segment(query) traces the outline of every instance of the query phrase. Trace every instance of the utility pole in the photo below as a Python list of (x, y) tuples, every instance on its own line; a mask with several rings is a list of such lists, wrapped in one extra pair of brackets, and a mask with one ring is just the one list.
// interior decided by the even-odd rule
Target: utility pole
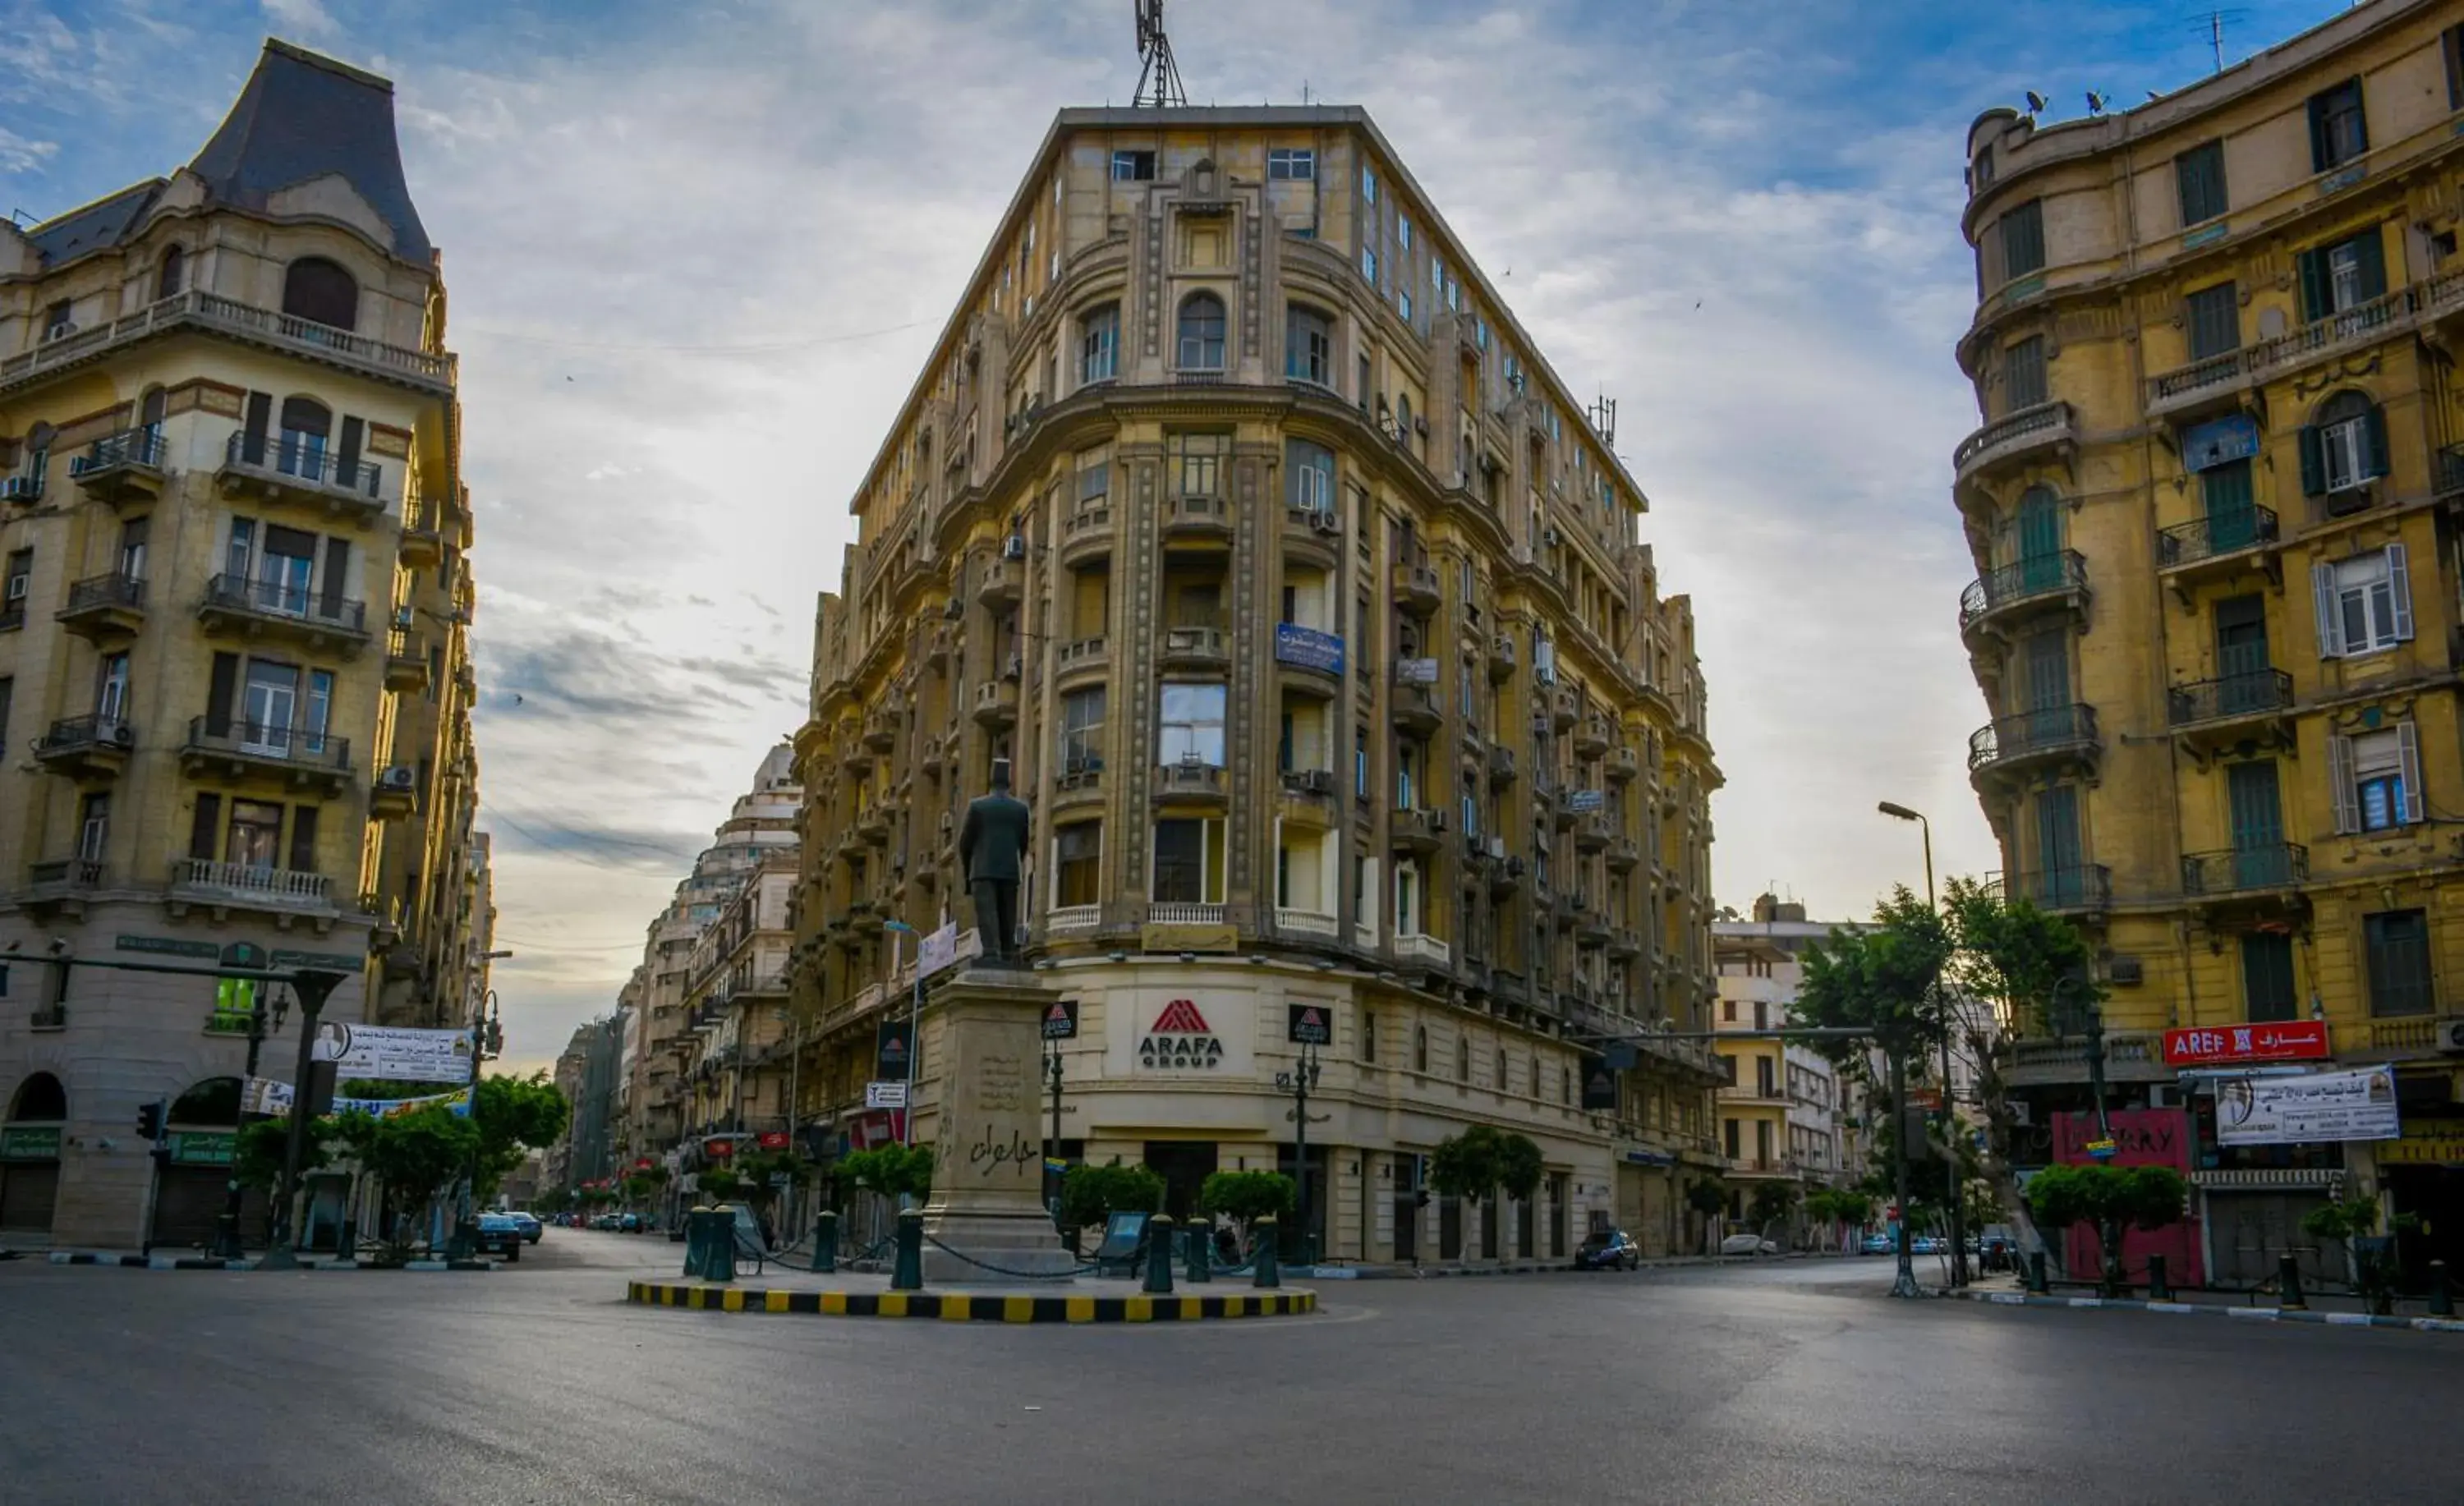
[[(1952, 1083), (1952, 1056), (1948, 1005), (1937, 976), (1934, 984), (1935, 1003), (1945, 1011), (1945, 1027), (1942, 1044), (1942, 1129), (1946, 1153), (1947, 1222), (1950, 1243), (1949, 1270), (1952, 1287), (1967, 1285), (1960, 1168), (1956, 1140), (1956, 1121)], [(1921, 813), (1894, 802), (1882, 801), (1877, 806), (1881, 814), (1899, 819), (1918, 821), (1921, 828), (1928, 910), (1940, 914), (1930, 845), (1929, 820)]]
[(1053, 1165), (1058, 1155), (1062, 1128), (1063, 1065), (1059, 1040), (1048, 1041), (1045, 1064), (1049, 1088), (1050, 1124), (1045, 1146), (1044, 1184), (1047, 1208), (1058, 1217), (1061, 1188), (1061, 1179)]
[(1910, 1174), (1906, 1138), (1907, 1117), (1905, 1110), (1907, 1082), (1905, 1047), (1903, 1043), (1888, 1049), (1894, 1114), (1898, 1116), (1893, 1138), (1895, 1190), (1899, 1215), (1896, 1221), (1896, 1274), (1891, 1295), (1896, 1298), (1916, 1298), (1922, 1296), (1913, 1276), (1909, 1224)]
[[(275, 1207), (275, 1232), (259, 1269), (296, 1269), (294, 1222), (311, 1103), (311, 1075), (316, 1068), (312, 1057), (319, 1016), (334, 990), (344, 981), (343, 973), (310, 970), (294, 973), (294, 985), (302, 1014), (300, 1037), (295, 1062), (292, 1103), (282, 1173)], [(341, 1258), (353, 1258), (355, 1251), (338, 1251)]]
[[(247, 1046), (244, 1073), (236, 1100), (225, 1209), (217, 1220), (216, 1254), (221, 1259), (244, 1258), (244, 1243), (241, 1232), (243, 1191), (238, 1168), (239, 1142), (247, 1124), (247, 1097), (257, 1075), (262, 1048), (268, 1035), (268, 1015), (273, 1007), (268, 981), (255, 978), (223, 978), (217, 984), (219, 1004), (222, 990), (235, 985), (247, 988), (249, 1000)], [(253, 946), (243, 943), (225, 949), (223, 962), (236, 966), (262, 966), (262, 957)], [(295, 1111), (301, 1085), (295, 1083)]]

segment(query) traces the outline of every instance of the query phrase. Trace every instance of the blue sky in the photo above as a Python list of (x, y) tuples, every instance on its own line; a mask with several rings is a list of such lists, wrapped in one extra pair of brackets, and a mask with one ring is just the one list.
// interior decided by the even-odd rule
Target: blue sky
[[(578, 1022), (611, 1006), (649, 920), (771, 743), (802, 719), (814, 593), (837, 582), (849, 496), (1055, 108), (1127, 99), (1137, 74), (1129, 0), (829, 0), (563, 6), (335, 0), (0, 0), (0, 206), (42, 218), (187, 161), (219, 121), (269, 32), (392, 76), (411, 192), (446, 262), (479, 531), (482, 816), (496, 834), (510, 1056), (544, 1061)], [(1714, 803), (1717, 897), (1740, 907), (1772, 883), (1842, 919), (1920, 868), (1910, 833), (1872, 814), (1879, 797), (1927, 810), (1946, 874), (1998, 865), (1964, 775), (1965, 736), (1986, 717), (1955, 634), (1956, 595), (1971, 572), (1948, 498), (1948, 453), (1976, 418), (1949, 351), (1972, 306), (1972, 272), (1958, 230), (1965, 125), (2034, 87), (2067, 120), (2094, 88), (2123, 105), (2203, 76), (2211, 62), (2191, 11), (2167, 5), (1374, 0), (1173, 0), (1167, 18), (1192, 101), (1326, 99), (1365, 105), (1569, 382), (1620, 400), (1619, 448), (1648, 493), (1665, 588), (1695, 597), (1726, 790)], [(2244, 0), (2227, 60), (2318, 23), (2340, 7)]]

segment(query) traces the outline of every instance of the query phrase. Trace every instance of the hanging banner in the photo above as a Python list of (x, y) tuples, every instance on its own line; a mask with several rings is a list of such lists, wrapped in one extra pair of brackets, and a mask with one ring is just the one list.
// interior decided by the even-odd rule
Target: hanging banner
[(954, 920), (924, 935), (919, 945), (918, 969), (920, 976), (929, 977), (954, 965), (957, 959), (958, 928)]
[(2182, 452), (2186, 469), (2195, 472), (2256, 455), (2260, 447), (2255, 419), (2245, 412), (2224, 416), (2185, 429), (2182, 436)]
[(2402, 1133), (2392, 1067), (2293, 1076), (2225, 1078), (2216, 1083), (2218, 1140), (2225, 1145), (2265, 1145), (2394, 1139)]
[(335, 1062), (340, 1077), (409, 1081), (468, 1081), (472, 1075), (473, 1039), (471, 1031), (395, 1028), (325, 1021), (319, 1024), (312, 1049), (313, 1060)]
[[(432, 1106), (445, 1106), (457, 1116), (469, 1116), (471, 1090), (466, 1087), (454, 1091), (397, 1099), (334, 1097), (330, 1112), (336, 1114), (363, 1114), (379, 1119), (394, 1117)], [(296, 1100), (293, 1084), (265, 1079), (250, 1079), (244, 1088), (242, 1100), (243, 1113), (272, 1117), (286, 1117), (291, 1113)]]

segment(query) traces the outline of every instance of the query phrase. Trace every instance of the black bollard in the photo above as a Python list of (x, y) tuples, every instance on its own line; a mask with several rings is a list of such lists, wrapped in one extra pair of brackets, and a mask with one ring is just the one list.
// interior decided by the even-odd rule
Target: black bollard
[(2147, 1282), (2149, 1299), (2159, 1301), (2170, 1301), (2174, 1298), (2168, 1280), (2167, 1256), (2160, 1253), (2151, 1253), (2147, 1258)]
[(1174, 1256), (1173, 1246), (1175, 1224), (1169, 1215), (1157, 1215), (1147, 1223), (1146, 1266), (1142, 1287), (1147, 1294), (1169, 1295), (1173, 1290), (1172, 1263)]
[(1253, 1228), (1255, 1244), (1253, 1288), (1280, 1288), (1277, 1244), (1280, 1231), (1276, 1220), (1269, 1216), (1259, 1219)]
[(905, 1210), (898, 1214), (895, 1241), (895, 1258), (891, 1287), (897, 1291), (921, 1291), (923, 1284), (921, 1274), (922, 1215), (919, 1210)]
[(2447, 1265), (2443, 1260), (2432, 1259), (2428, 1265), (2429, 1294), (2429, 1313), (2438, 1317), (2453, 1317), (2454, 1312), (2453, 1295), (2449, 1283)]
[(691, 1278), (699, 1278), (705, 1264), (703, 1250), (707, 1226), (708, 1208), (696, 1206), (685, 1213), (685, 1244), (683, 1275)]
[(2026, 1257), (2024, 1284), (2027, 1291), (2040, 1295), (2046, 1294), (2049, 1290), (2046, 1254), (2041, 1251), (2029, 1252)]
[(2302, 1290), (2298, 1263), (2295, 1256), (2288, 1255), (2279, 1258), (2279, 1308), (2285, 1310), (2306, 1310), (2307, 1306)]
[(814, 1241), (809, 1270), (814, 1273), (826, 1274), (835, 1273), (838, 1233), (837, 1229), (839, 1216), (835, 1211), (825, 1210), (818, 1214), (813, 1237)]
[(1185, 1233), (1185, 1278), (1192, 1283), (1211, 1282), (1211, 1230), (1204, 1221), (1195, 1221)]

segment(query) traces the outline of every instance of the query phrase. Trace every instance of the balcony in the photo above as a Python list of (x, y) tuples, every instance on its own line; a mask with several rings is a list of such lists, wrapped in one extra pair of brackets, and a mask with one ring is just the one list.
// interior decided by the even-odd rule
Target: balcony
[(88, 497), (118, 510), (123, 506), (149, 504), (159, 499), (168, 480), (164, 463), (165, 447), (159, 426), (122, 430), (94, 441), (83, 453), (71, 458), (69, 469), (71, 479)]
[(354, 658), (368, 640), (363, 602), (275, 580), (252, 580), (233, 575), (218, 575), (209, 580), (197, 614), (206, 633), (286, 640), (311, 650)]
[(2015, 464), (2073, 446), (2077, 441), (2071, 405), (2058, 400), (2024, 409), (1976, 429), (1958, 446), (1953, 455), (1956, 481), (1963, 485)]
[(1618, 927), (1612, 930), (1607, 947), (1608, 955), (1614, 960), (1630, 961), (1638, 959), (1643, 950), (1639, 933), (1629, 928)]
[(1640, 863), (1641, 854), (1639, 842), (1633, 838), (1619, 835), (1614, 838), (1609, 844), (1606, 856), (1606, 864), (1611, 871), (1622, 873), (1634, 871)]
[(1332, 770), (1308, 769), (1287, 769), (1280, 772), (1280, 780), (1285, 796), (1305, 801), (1315, 807), (1322, 819), (1324, 806), (1332, 802), (1338, 789), (1337, 776)]
[(1523, 884), (1526, 868), (1525, 861), (1519, 857), (1508, 857), (1490, 861), (1486, 874), (1487, 886), (1493, 899), (1506, 899), (1519, 891)]
[(456, 377), (453, 356), (392, 346), (340, 329), (192, 289), (0, 361), (0, 394), (34, 384), (65, 371), (84, 366), (139, 341), (185, 330), (205, 333), (274, 350), (381, 381), (442, 395), (451, 394)]
[(1442, 595), (1437, 571), (1430, 565), (1399, 562), (1392, 567), (1391, 579), (1396, 605), (1416, 618), (1424, 619), (1435, 613), (1441, 604)]
[[(1416, 735), (1426, 736), (1436, 732), (1442, 724), (1442, 713), (1432, 686), (1417, 679), (1404, 679), (1405, 673), (1415, 673), (1398, 665), (1392, 695), (1391, 714), (1394, 724)], [(1406, 661), (1405, 664), (1430, 664), (1434, 661)]]
[(927, 663), (936, 668), (944, 666), (959, 644), (959, 633), (956, 624), (944, 622), (935, 623), (926, 638), (925, 656)]
[(853, 824), (854, 833), (859, 840), (867, 844), (878, 847), (887, 845), (891, 825), (887, 807), (875, 805), (868, 808), (859, 813)]
[(1334, 915), (1313, 910), (1280, 906), (1274, 910), (1274, 927), (1279, 935), (1303, 940), (1332, 944), (1339, 938), (1339, 918)]
[(1575, 846), (1579, 852), (1590, 854), (1603, 852), (1610, 842), (1611, 830), (1605, 816), (1595, 812), (1580, 814), (1577, 818), (1574, 832)]
[(2147, 381), (2147, 410), (2151, 416), (2178, 414), (2211, 405), (2229, 405), (2243, 389), (2340, 350), (2378, 343), (2411, 324), (2414, 311), (2434, 301), (2439, 284), (2435, 278), (2427, 283), (2396, 288), (2377, 297), (2274, 338), (2158, 374)]
[(217, 485), (226, 496), (248, 496), (265, 503), (301, 507), (328, 517), (347, 517), (363, 525), (384, 513), (386, 503), (381, 492), (381, 468), (365, 461), (345, 461), (337, 453), (329, 452), (323, 441), (308, 442), (272, 438), (241, 431), (230, 436), (223, 464), (216, 474)]
[(172, 862), (169, 896), (175, 906), (183, 903), (204, 905), (217, 909), (247, 908), (289, 912), (333, 912), (330, 881), (321, 874), (231, 862), (182, 858)]
[(1060, 559), (1064, 567), (1072, 568), (1109, 556), (1112, 541), (1112, 517), (1108, 506), (1084, 507), (1065, 519), (1062, 526)]
[(2300, 844), (2280, 842), (2229, 850), (2186, 854), (2181, 862), (2183, 894), (2191, 898), (2216, 898), (2239, 895), (2272, 894), (2305, 884), (2309, 881), (2307, 849)]
[(81, 912), (85, 901), (107, 884), (108, 877), (106, 865), (100, 859), (74, 858), (29, 864), (27, 888), (21, 899), (29, 906), (63, 906)]
[(893, 710), (878, 710), (869, 714), (865, 720), (863, 737), (864, 744), (877, 753), (889, 753), (895, 745), (898, 728), (898, 714)]
[(384, 683), (388, 692), (424, 693), (429, 688), (431, 679), (428, 650), (421, 636), (397, 628), (388, 631)]
[(1423, 933), (1397, 934), (1393, 941), (1393, 952), (1397, 964), (1443, 971), (1451, 966), (1451, 949), (1445, 941)]
[(89, 714), (55, 720), (32, 748), (33, 758), (44, 767), (75, 779), (112, 778), (121, 771), (138, 739), (131, 724), (120, 717)]
[(1972, 783), (2012, 776), (2041, 768), (2077, 764), (2092, 768), (2098, 761), (2100, 750), (2094, 707), (2078, 703), (2006, 716), (1977, 731), (1970, 738), (1969, 763)]
[(144, 621), (145, 580), (134, 576), (114, 574), (78, 580), (69, 587), (66, 604), (55, 617), (69, 631), (97, 644), (123, 642), (137, 633)]
[(1559, 831), (1570, 830), (1575, 823), (1579, 812), (1574, 800), (1575, 791), (1561, 787), (1555, 790), (1550, 801), (1550, 812), (1555, 829)]
[(181, 753), (184, 769), (193, 778), (214, 777), (230, 781), (276, 779), (293, 788), (319, 790), (331, 797), (348, 789), (353, 775), (348, 740), (303, 727), (272, 725), (239, 719), (200, 716), (191, 719)]
[(1225, 802), (1228, 793), (1228, 774), (1222, 767), (1195, 759), (1184, 759), (1179, 761), (1155, 765), (1153, 794), (1155, 802), (1178, 805), (1199, 805), (1220, 809)]
[(852, 777), (860, 779), (869, 776), (874, 767), (876, 754), (858, 738), (850, 735), (841, 753), (841, 766), (843, 771)]
[(1440, 849), (1446, 827), (1445, 812), (1432, 809), (1397, 809), (1391, 813), (1391, 837), (1393, 849), (1423, 856), (1433, 854)]
[(1635, 749), (1620, 747), (1612, 751), (1605, 765), (1605, 775), (1611, 781), (1621, 784), (1631, 782), (1639, 774), (1640, 760)]
[(1023, 594), (1024, 561), (1023, 557), (987, 559), (979, 567), (975, 595), (979, 606), (999, 612), (1016, 605)]
[(1159, 654), (1159, 662), (1166, 668), (1203, 671), (1228, 671), (1230, 657), (1228, 635), (1217, 627), (1189, 625), (1166, 627)]
[(2292, 740), (2293, 680), (2288, 672), (2270, 667), (2167, 688), (2167, 718), (2174, 734), (2195, 752), (2211, 753), (2231, 749), (2255, 738), (2290, 747)]
[(2409, 1056), (2427, 1056), (2443, 1051), (2448, 1032), (2459, 1015), (2450, 1006), (2433, 1013), (2337, 1022), (2331, 1027), (2334, 1054), (2344, 1064), (2398, 1059)]
[(1512, 783), (1517, 775), (1516, 754), (1513, 749), (1506, 744), (1493, 742), (1486, 747), (1486, 773), (1490, 788), (1502, 788)]
[(1003, 679), (978, 686), (974, 693), (973, 716), (978, 723), (988, 728), (1004, 729), (1015, 726), (1018, 717), (1019, 688), (1015, 682)]
[(1222, 498), (1209, 495), (1182, 495), (1171, 500), (1160, 520), (1160, 532), (1167, 547), (1228, 547), (1233, 539), (1234, 526), (1227, 504)]
[(1559, 734), (1574, 727), (1580, 713), (1579, 697), (1573, 687), (1560, 685), (1550, 688), (1546, 694), (1546, 709), (1551, 730)]
[(1108, 639), (1099, 636), (1064, 642), (1056, 649), (1056, 676), (1060, 681), (1080, 682), (1100, 678), (1109, 672)]
[(2083, 627), (2089, 596), (2083, 557), (2072, 550), (2031, 557), (1991, 572), (1971, 582), (1961, 594), (1960, 627), (1972, 651), (1978, 646), (1976, 640), (1988, 634), (2007, 634), (2024, 622), (2049, 613), (2068, 611)]
[(2187, 599), (2187, 588), (2195, 581), (2256, 563), (2275, 574), (2274, 549), (2278, 540), (2278, 517), (2273, 509), (2258, 505), (2233, 509), (2159, 531), (2157, 567)]
[(1491, 683), (1503, 683), (1511, 678), (1517, 666), (1517, 657), (1514, 639), (1508, 634), (1500, 632), (1488, 636), (1485, 652), (1487, 673)]
[(1605, 717), (1595, 714), (1583, 719), (1577, 727), (1573, 739), (1574, 752), (1578, 758), (1595, 759), (1606, 756), (1612, 742), (1611, 726)]
[(445, 504), (441, 498), (430, 497), (405, 501), (398, 557), (405, 565), (414, 569), (434, 567), (442, 561), (444, 542), (442, 519)]
[(2111, 874), (2108, 866), (2096, 863), (2080, 863), (2036, 871), (2004, 874), (2000, 880), (2005, 898), (2025, 900), (2040, 909), (2059, 913), (2101, 914), (2111, 906)]

